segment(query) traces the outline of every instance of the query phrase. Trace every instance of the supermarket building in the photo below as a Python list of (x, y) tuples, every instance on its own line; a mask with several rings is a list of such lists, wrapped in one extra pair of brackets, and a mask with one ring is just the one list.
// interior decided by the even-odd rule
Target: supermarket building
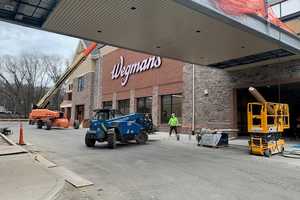
[[(198, 65), (165, 58), (109, 46), (100, 45), (80, 68), (78, 73), (69, 80), (65, 100), (62, 104), (62, 109), (68, 110), (68, 118), (86, 121), (92, 117), (94, 108), (112, 108), (120, 110), (124, 113), (136, 112), (151, 113), (155, 125), (164, 130), (170, 114), (174, 112), (180, 118), (181, 131), (189, 133), (200, 128), (216, 128), (237, 130), (241, 136), (247, 132), (246, 109), (247, 103), (255, 100), (247, 91), (248, 86), (254, 86), (263, 94), (268, 101), (289, 103), (290, 107), (291, 123), (291, 132), (297, 128), (296, 120), (300, 115), (300, 57), (288, 48), (284, 48), (280, 45), (272, 45), (273, 50), (259, 50), (260, 45), (265, 46), (265, 41), (248, 39), (243, 40), (242, 45), (237, 40), (230, 48), (231, 52), (216, 51), (214, 55), (210, 51), (212, 47), (206, 44), (208, 54), (214, 59), (236, 51), (241, 57), (234, 59), (230, 59), (226, 61), (208, 65)], [(288, 0), (274, 5), (274, 9), (285, 24), (289, 25), (295, 34), (300, 34), (300, 5), (298, 1)], [(281, 39), (286, 38), (285, 34), (299, 42), (298, 37), (282, 31)], [(79, 45), (77, 53), (88, 45), (83, 39)], [(190, 55), (203, 55), (203, 52), (192, 53)], [(182, 50), (174, 47), (178, 52)], [(240, 34), (246, 34), (246, 30)], [(212, 46), (217, 42), (211, 42)], [(241, 56), (243, 53), (249, 56)], [(200, 56), (199, 60), (205, 57)], [(160, 47), (156, 46), (159, 51)]]
[[(135, 53), (121, 53), (113, 58), (109, 58), (123, 51), (108, 47), (99, 49), (91, 55), (85, 63), (89, 69), (83, 68), (68, 81), (68, 92), (62, 105), (68, 116), (72, 119), (86, 120), (90, 118), (93, 109), (108, 106), (128, 111), (149, 110), (152, 101), (151, 109), (156, 125), (162, 127), (168, 114), (175, 111), (180, 119), (183, 130), (188, 132), (198, 127), (239, 129), (242, 134), (245, 129), (245, 105), (254, 99), (247, 93), (247, 87), (254, 86), (258, 88), (268, 101), (285, 102), (290, 105), (292, 130), (297, 127), (294, 123), (299, 116), (300, 72), (299, 68), (300, 52), (300, 4), (299, 0), (267, 0), (265, 5), (272, 6), (277, 18), (264, 6), (258, 10), (254, 8), (249, 14), (247, 8), (241, 13), (231, 13), (237, 11), (226, 7), (242, 1), (197, 0), (151, 1), (147, 0), (133, 1), (126, 0), (121, 4), (116, 4), (111, 1), (90, 1), (86, 4), (82, 1), (62, 1), (54, 0), (30, 1), (21, 0), (19, 1), (3, 1), (0, 5), (0, 20), (21, 25), (57, 33), (142, 52), (146, 52), (150, 55), (142, 54), (133, 59), (129, 57)], [(163, 63), (168, 63), (165, 58), (171, 58), (183, 61), (178, 63), (181, 67), (172, 67)], [(174, 80), (165, 81), (169, 75), (173, 77), (172, 71), (176, 68), (181, 72), (181, 81), (174, 76)], [(128, 71), (113, 70), (115, 65), (124, 65)], [(151, 65), (141, 64), (145, 59), (155, 63)], [(158, 57), (153, 59), (151, 55), (161, 56), (160, 63)], [(165, 72), (166, 67), (173, 70)], [(287, 23), (292, 30), (286, 28)], [(226, 2), (225, 8), (221, 2)]]
[[(127, 50), (108, 46), (103, 47), (95, 50), (85, 63), (81, 65), (71, 78), (67, 81), (65, 98), (61, 105), (66, 114), (71, 120), (86, 121), (92, 117), (94, 108), (109, 108), (116, 109), (125, 114), (135, 112), (152, 114), (153, 121), (156, 126), (160, 126), (166, 124), (171, 113), (175, 113), (182, 123), (183, 82), (183, 71), (184, 63), (182, 62)], [(81, 40), (78, 47), (77, 53), (87, 46), (87, 42)]]
[[(248, 102), (255, 101), (247, 91), (248, 86), (256, 86), (268, 101), (289, 103), (290, 107), (292, 131), (296, 128), (295, 120), (300, 114), (300, 58), (296, 56), (289, 60), (284, 56), (278, 57), (277, 62), (271, 62), (267, 60), (262, 64), (258, 65), (254, 63), (245, 67), (231, 67), (224, 69), (207, 66), (200, 66), (179, 61), (109, 46), (100, 46), (89, 56), (87, 60), (67, 83), (65, 99), (61, 106), (71, 120), (88, 121), (93, 115), (93, 110), (99, 108), (111, 108), (120, 110), (124, 114), (133, 112), (152, 113), (153, 123), (162, 130), (166, 130), (168, 119), (171, 113), (176, 113), (180, 121), (181, 131), (188, 133), (199, 128), (215, 128), (237, 130), (239, 135), (246, 134), (246, 106)], [(88, 42), (81, 40), (76, 53), (79, 53), (88, 46)]]

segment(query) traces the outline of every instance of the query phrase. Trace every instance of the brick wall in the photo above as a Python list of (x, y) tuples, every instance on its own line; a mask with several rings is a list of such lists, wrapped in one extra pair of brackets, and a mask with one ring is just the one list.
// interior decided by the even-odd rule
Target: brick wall
[(152, 96), (152, 115), (153, 121), (156, 126), (160, 124), (160, 95), (182, 93), (183, 75), (183, 63), (178, 61), (163, 58), (161, 66), (158, 68), (147, 71), (141, 72), (131, 75), (126, 86), (121, 86), (121, 77), (112, 81), (111, 75), (114, 65), (120, 63), (120, 56), (124, 56), (124, 65), (132, 64), (143, 60), (152, 56), (145, 54), (121, 49), (117, 49), (104, 55), (101, 61), (101, 74), (100, 79), (101, 97), (101, 101), (112, 101), (113, 107), (117, 109), (117, 100), (130, 99), (130, 112), (136, 111), (136, 98)]
[[(107, 96), (111, 96), (112, 92), (117, 92), (119, 97), (124, 99), (130, 97), (130, 90), (138, 90), (142, 93), (143, 88), (149, 92), (150, 97), (152, 89), (148, 89), (158, 85), (165, 85), (175, 83), (182, 83), (182, 69), (183, 63), (181, 62), (169, 59), (162, 59), (162, 63), (160, 68), (154, 69), (140, 73), (137, 73), (130, 76), (128, 83), (124, 88), (121, 84), (121, 78), (113, 80), (111, 78), (111, 72), (113, 69), (114, 65), (120, 63), (120, 56), (124, 56), (124, 65), (132, 64), (141, 61), (151, 56), (146, 54), (145, 54), (122, 49), (118, 49), (104, 56), (101, 63), (102, 67), (102, 93), (103, 97)], [(182, 88), (181, 86), (177, 86), (181, 93)], [(104, 101), (110, 99), (101, 99)], [(175, 88), (176, 86), (171, 86)]]
[[(259, 86), (278, 84), (279, 81), (282, 84), (287, 83), (300, 82), (300, 60), (293, 61), (272, 65), (262, 66), (245, 69), (230, 71), (223, 70), (202, 66), (195, 66), (195, 128), (203, 127), (214, 128), (237, 128), (236, 117), (236, 100), (235, 89), (240, 88), (246, 88), (250, 86), (258, 87)], [(183, 90), (184, 97), (183, 106), (183, 131), (187, 132), (191, 131), (192, 123), (192, 64), (185, 64), (183, 71), (183, 81), (184, 79)], [(207, 95), (203, 92), (206, 90), (209, 91)]]

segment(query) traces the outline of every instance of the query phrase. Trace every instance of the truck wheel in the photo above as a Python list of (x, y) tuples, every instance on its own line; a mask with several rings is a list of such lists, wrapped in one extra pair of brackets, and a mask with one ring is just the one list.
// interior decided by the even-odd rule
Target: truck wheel
[(47, 120), (46, 123), (46, 130), (51, 130), (52, 126), (52, 124), (51, 120)]
[(148, 140), (148, 134), (144, 131), (143, 131), (138, 135), (136, 137), (136, 142), (139, 144), (146, 144), (146, 143)]
[(79, 129), (80, 124), (78, 120), (75, 120), (74, 123), (74, 129)]
[(43, 125), (43, 123), (40, 119), (38, 122), (37, 120), (37, 127), (38, 129), (42, 129)]
[(90, 138), (88, 134), (86, 134), (85, 137), (85, 143), (87, 147), (94, 147), (95, 145), (96, 140), (91, 138)]
[(108, 147), (112, 149), (116, 148), (116, 135), (114, 131), (110, 131), (107, 133), (107, 137)]

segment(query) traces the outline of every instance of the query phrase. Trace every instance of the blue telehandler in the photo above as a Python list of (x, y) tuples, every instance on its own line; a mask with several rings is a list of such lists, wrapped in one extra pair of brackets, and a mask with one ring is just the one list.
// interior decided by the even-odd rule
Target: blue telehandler
[(153, 125), (151, 117), (147, 114), (135, 113), (123, 115), (115, 110), (109, 109), (99, 109), (94, 111), (97, 112), (92, 120), (91, 119), (90, 126), (85, 137), (85, 143), (87, 147), (93, 147), (96, 142), (108, 142), (108, 147), (112, 149), (116, 147), (116, 142), (126, 143), (131, 140), (135, 140), (139, 144), (145, 144), (148, 140), (148, 133), (152, 132)]

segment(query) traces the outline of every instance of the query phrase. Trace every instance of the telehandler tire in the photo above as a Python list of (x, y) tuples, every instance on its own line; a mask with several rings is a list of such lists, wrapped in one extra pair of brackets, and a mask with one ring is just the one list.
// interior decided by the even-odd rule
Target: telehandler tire
[(109, 130), (107, 134), (108, 149), (109, 148), (113, 149), (116, 148), (116, 135), (114, 131), (115, 130)]
[(86, 134), (85, 137), (85, 143), (87, 147), (94, 147), (95, 145), (96, 140), (91, 138)]
[(148, 134), (144, 131), (143, 131), (138, 135), (137, 135), (135, 139), (136, 139), (137, 144), (146, 144), (146, 143), (148, 140)]
[(45, 124), (46, 126), (46, 130), (51, 130), (52, 126), (52, 124), (51, 120), (47, 120)]
[(38, 122), (37, 120), (37, 127), (38, 129), (42, 129), (43, 125), (43, 123), (40, 119)]

